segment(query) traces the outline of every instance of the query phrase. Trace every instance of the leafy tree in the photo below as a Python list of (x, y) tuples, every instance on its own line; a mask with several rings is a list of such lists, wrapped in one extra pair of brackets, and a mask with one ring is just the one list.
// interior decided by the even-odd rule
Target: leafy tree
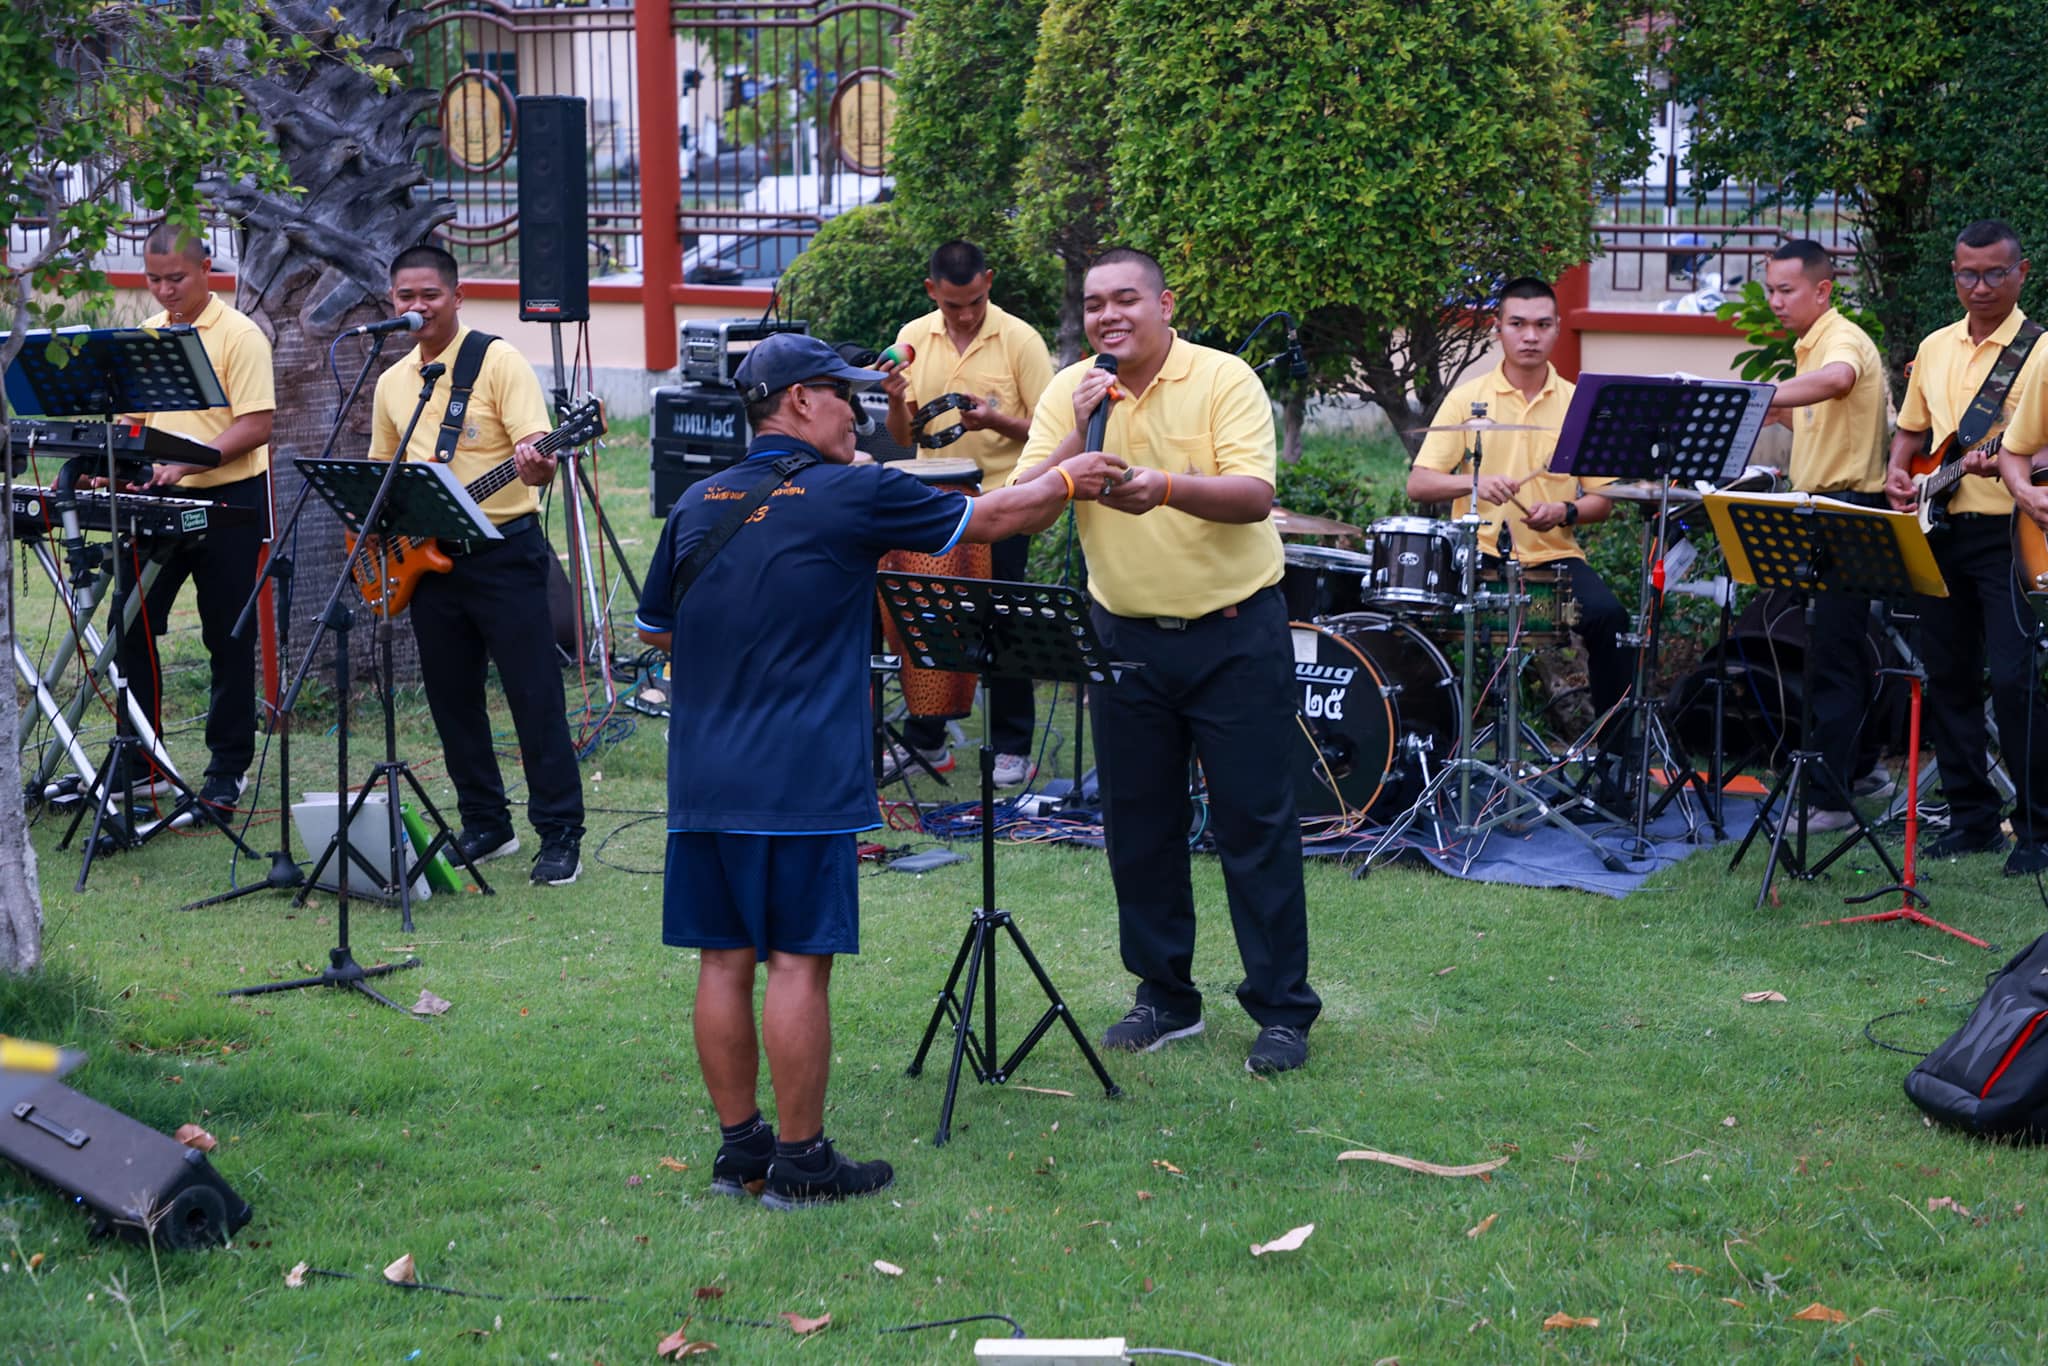
[(1038, 47), (1019, 124), (1027, 150), (1018, 174), (1020, 209), (1016, 230), (1023, 249), (1059, 258), (1063, 279), (1055, 350), (1061, 365), (1079, 359), (1083, 345), (1081, 298), (1087, 263), (1115, 239), (1117, 228), (1110, 187), (1117, 128), (1112, 115), (1116, 65), (1115, 46), (1100, 38), (1099, 8), (1077, 0), (1049, 0), (1041, 22)]
[(1373, 0), (1339, 6), (1258, 0), (1190, 7), (1175, 0), (1123, 0), (1116, 25), (1122, 55), (1116, 114), (1123, 127), (1148, 133), (1118, 142), (1116, 209), (1132, 238), (1159, 254), (1192, 322), (1240, 335), (1271, 307), (1295, 312), (1319, 388), (1362, 396), (1382, 408), (1399, 431), (1417, 427), (1456, 376), (1488, 343), (1471, 316), (1502, 278), (1524, 272), (1550, 278), (1589, 255), (1594, 157), (1613, 143), (1596, 132), (1589, 113), (1598, 95), (1613, 101), (1615, 83), (1596, 80), (1574, 31), (1589, 6), (1549, 0), (1476, 0), (1456, 7)]
[(879, 348), (891, 342), (904, 322), (929, 310), (930, 304), (921, 287), (928, 254), (906, 235), (893, 200), (853, 208), (825, 223), (808, 248), (785, 269), (778, 286), (782, 307), (790, 316), (807, 319), (814, 334), (837, 343), (852, 342)]

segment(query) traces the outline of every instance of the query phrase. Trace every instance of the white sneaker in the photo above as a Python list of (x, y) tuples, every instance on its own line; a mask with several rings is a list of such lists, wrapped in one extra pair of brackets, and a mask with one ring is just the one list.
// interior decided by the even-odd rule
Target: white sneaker
[[(1833, 810), (1814, 808), (1809, 810), (1806, 823), (1807, 832), (1829, 832), (1850, 828), (1856, 823), (1854, 814), (1846, 810)], [(1797, 829), (1797, 812), (1791, 814), (1792, 828)]]
[(1886, 765), (1880, 762), (1873, 765), (1870, 771), (1857, 780), (1853, 787), (1853, 795), (1860, 800), (1878, 801), (1889, 799), (1897, 790), (1897, 783)]
[[(892, 743), (883, 758), (881, 782), (893, 782), (907, 770), (920, 776), (924, 770), (912, 760), (910, 751), (902, 745)], [(956, 762), (949, 747), (933, 751), (920, 749), (915, 752), (935, 773), (943, 774), (953, 770)]]
[(994, 764), (993, 781), (997, 787), (1011, 787), (1028, 783), (1036, 776), (1037, 768), (1026, 755), (998, 754)]

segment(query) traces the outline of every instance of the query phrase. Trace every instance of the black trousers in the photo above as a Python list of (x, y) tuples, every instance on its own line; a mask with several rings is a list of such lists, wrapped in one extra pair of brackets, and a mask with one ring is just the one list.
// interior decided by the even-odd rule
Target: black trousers
[(2024, 841), (2048, 840), (2048, 711), (2038, 686), (2037, 621), (2017, 588), (2011, 542), (2012, 518), (1957, 518), (1948, 531), (1933, 538), (1937, 563), (1950, 590), (1948, 599), (1920, 599), (1916, 645), (1929, 678), (1922, 709), (1955, 830), (1990, 831), (2001, 823), (2003, 803), (1988, 777), (1986, 762), (1988, 736), (1983, 707), (1983, 680), (1988, 665), (1992, 708), (1998, 725), (2000, 753), (2019, 794), (2012, 817), (2015, 833)]
[(1117, 897), (1123, 962), (1138, 979), (1137, 1002), (1183, 1017), (1200, 1012), (1201, 995), (1191, 976), (1196, 927), (1190, 870), (1190, 757), (1199, 758), (1207, 782), (1209, 813), (1244, 973), (1237, 999), (1257, 1023), (1308, 1029), (1320, 1012), (1320, 999), (1307, 982), (1308, 943), (1300, 835), (1291, 768), (1280, 759), (1299, 742), (1293, 663), (1284, 597), (1271, 587), (1236, 607), (1234, 617), (1215, 613), (1176, 630), (1094, 608), (1094, 623), (1110, 658), (1144, 665), (1091, 692), (1110, 866)]
[(1631, 653), (1619, 638), (1629, 630), (1630, 615), (1604, 580), (1584, 559), (1574, 558), (1561, 562), (1567, 567), (1573, 594), (1581, 614), (1575, 630), (1586, 652), (1591, 700), (1597, 714), (1603, 714), (1621, 698), (1632, 681), (1633, 663)]
[[(1034, 685), (1030, 680), (1000, 679), (985, 684), (991, 743), (996, 754), (1031, 756), (1035, 722)], [(1002, 580), (1028, 581), (1029, 535), (1021, 535), (991, 544), (992, 577)], [(945, 721), (919, 717), (908, 719), (901, 730), (907, 742), (917, 749), (932, 751), (946, 747)]]
[[(1867, 649), (1873, 599), (1840, 592), (1816, 593), (1814, 620), (1807, 646), (1812, 655), (1813, 731), (1804, 744), (1821, 755), (1829, 780), (1812, 786), (1812, 804), (1829, 809), (1847, 809), (1851, 803), (1850, 788), (1862, 772), (1860, 740), (1863, 723), (1874, 701), (1876, 680)], [(1824, 496), (1869, 507), (1884, 507), (1883, 495), (1839, 491)]]
[[(144, 610), (118, 646), (118, 656), (136, 702), (161, 733), (161, 673), (153, 637), (164, 636), (177, 595), (188, 579), (194, 582), (202, 639), (210, 662), (210, 694), (204, 734), (209, 753), (205, 776), (239, 778), (247, 771), (254, 757), (256, 725), (256, 679), (259, 633), (254, 624), (243, 639), (233, 638), (232, 630), (258, 579), (258, 560), (269, 530), (268, 478), (266, 474), (176, 496), (202, 498), (257, 512), (248, 525), (211, 527), (203, 540), (171, 550), (145, 601)], [(120, 573), (124, 586), (137, 573), (132, 552), (124, 552)]]
[(424, 576), (409, 607), (429, 709), (445, 749), (445, 764), (456, 791), (462, 827), (485, 831), (511, 830), (510, 810), (494, 749), (486, 698), (487, 667), (495, 663), (512, 717), (528, 789), (528, 819), (541, 838), (583, 835), (584, 812), (578, 763), (566, 721), (564, 688), (547, 601), (548, 567), (554, 552), (535, 524), (529, 529), (456, 558), (451, 572)]

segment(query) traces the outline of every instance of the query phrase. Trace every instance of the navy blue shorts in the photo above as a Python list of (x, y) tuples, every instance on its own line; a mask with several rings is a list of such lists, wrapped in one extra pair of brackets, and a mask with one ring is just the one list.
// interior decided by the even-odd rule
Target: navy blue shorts
[(857, 837), (852, 834), (749, 835), (720, 832), (669, 832), (663, 900), (663, 944), (704, 949), (754, 948), (759, 962), (772, 950), (809, 956), (858, 953)]

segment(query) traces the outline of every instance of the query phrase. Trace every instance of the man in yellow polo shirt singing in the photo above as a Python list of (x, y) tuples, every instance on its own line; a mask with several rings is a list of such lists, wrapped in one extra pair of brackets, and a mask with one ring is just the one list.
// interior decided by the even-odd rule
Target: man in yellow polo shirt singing
[(202, 540), (169, 551), (134, 626), (123, 636), (121, 650), (133, 697), (160, 732), (161, 674), (153, 638), (164, 635), (177, 593), (189, 577), (196, 584), (201, 636), (210, 660), (210, 692), (205, 731), (209, 756), (198, 796), (221, 809), (236, 807), (255, 750), (257, 638), (253, 630), (238, 640), (231, 632), (256, 583), (261, 549), (269, 534), (268, 448), (276, 408), (271, 344), (254, 322), (210, 293), (210, 258), (203, 244), (173, 224), (163, 224), (144, 241), (145, 285), (164, 310), (145, 320), (143, 327), (193, 326), (229, 402), (225, 408), (143, 414), (144, 424), (202, 442), (222, 453), (217, 467), (165, 463), (154, 465), (147, 493), (220, 501), (252, 514), (238, 524), (215, 523)]
[(2028, 266), (2015, 231), (2001, 220), (1972, 222), (1955, 241), (1951, 273), (1965, 318), (1928, 335), (1918, 348), (1891, 448), (1886, 492), (1895, 510), (1912, 511), (1918, 502), (1908, 466), (1922, 452), (1955, 438), (1964, 475), (1952, 488), (1945, 525), (1929, 537), (1950, 595), (1918, 604), (1917, 645), (1927, 677), (1924, 712), (1950, 812), (1949, 830), (1926, 846), (1927, 855), (1945, 857), (2006, 850), (2002, 798), (1989, 778), (1982, 684), (1987, 664), (2002, 756), (2019, 794), (2011, 819), (2019, 842), (2006, 861), (2005, 874), (2018, 876), (2048, 869), (2048, 712), (2032, 679), (2038, 625), (2019, 595), (2011, 542), (2014, 500), (1998, 476), (1996, 438), (2023, 392), (2040, 387), (2047, 349), (2018, 305)]
[[(1548, 466), (1576, 385), (1561, 378), (1549, 359), (1562, 332), (1555, 292), (1542, 280), (1524, 276), (1503, 285), (1495, 323), (1502, 354), (1500, 366), (1448, 392), (1432, 421), (1438, 426), (1470, 421), (1476, 404), (1484, 404), (1488, 420), (1541, 427), (1549, 431), (1486, 433), (1480, 448), (1480, 550), (1495, 557), (1504, 519), (1513, 556), (1525, 567), (1560, 563), (1567, 571), (1580, 616), (1575, 628), (1586, 650), (1591, 700), (1597, 716), (1604, 717), (1628, 689), (1631, 661), (1621, 639), (1630, 618), (1614, 593), (1587, 561), (1572, 528), (1607, 520), (1614, 504), (1594, 491), (1615, 481), (1549, 473)], [(1453, 516), (1466, 514), (1471, 484), (1468, 469), (1474, 443), (1472, 434), (1435, 432), (1423, 442), (1407, 481), (1408, 497), (1424, 504), (1454, 501)], [(1609, 726), (1610, 751), (1620, 744), (1622, 727)], [(1610, 782), (1622, 787), (1631, 775), (1609, 774)]]
[[(1103, 445), (1128, 463), (1127, 477), (1076, 509), (1098, 632), (1109, 658), (1143, 665), (1091, 692), (1110, 866), (1117, 895), (1123, 962), (1138, 979), (1135, 1006), (1104, 1037), (1104, 1047), (1148, 1051), (1203, 1031), (1202, 998), (1192, 976), (1196, 926), (1188, 844), (1190, 756), (1199, 757), (1244, 975), (1237, 999), (1261, 1027), (1245, 1067), (1271, 1074), (1302, 1066), (1321, 1001), (1308, 984), (1306, 911), (1293, 773), (1282, 759), (1300, 740), (1280, 541), (1270, 519), (1276, 473), (1275, 421), (1257, 376), (1240, 359), (1181, 339), (1171, 326), (1174, 298), (1154, 257), (1119, 247), (1099, 256), (1084, 278), (1084, 329), (1092, 347), (1120, 363)], [(1045, 478), (1081, 452), (1089, 419), (1110, 388), (1110, 372), (1083, 361), (1056, 374), (1037, 406), (1013, 483)]]
[[(1867, 333), (1833, 306), (1834, 265), (1826, 248), (1811, 240), (1792, 240), (1779, 247), (1766, 265), (1766, 298), (1775, 317), (1795, 338), (1796, 375), (1777, 386), (1770, 415), (1794, 431), (1788, 477), (1794, 489), (1870, 507), (1884, 507), (1888, 386), (1881, 354)], [(1813, 789), (1819, 808), (1809, 813), (1808, 830), (1834, 830), (1852, 825), (1850, 786), (1864, 769), (1858, 761), (1859, 731), (1873, 696), (1875, 675), (1866, 642), (1872, 600), (1843, 592), (1817, 594), (1812, 640), (1814, 733), (1806, 742), (1823, 757), (1826, 778)]]
[[(424, 687), (457, 797), (462, 826), (457, 842), (472, 861), (508, 856), (520, 850), (499, 768), (485, 701), (486, 664), (496, 664), (514, 725), (528, 787), (527, 816), (540, 841), (530, 878), (537, 885), (566, 885), (579, 876), (584, 813), (578, 763), (566, 722), (565, 697), (546, 594), (553, 549), (540, 527), (537, 489), (552, 479), (557, 460), (533, 446), (551, 428), (539, 382), (528, 362), (508, 343), (490, 338), (453, 438), (450, 470), (465, 486), (512, 460), (518, 477), (479, 502), (504, 539), (438, 543), (454, 560), (450, 573), (424, 575), (409, 606)], [(390, 270), (392, 307), (422, 315), (418, 345), (381, 376), (376, 387), (371, 459), (391, 460), (418, 404), (426, 365), (445, 364), (403, 454), (408, 461), (433, 461), (444, 442), (443, 426), (471, 329), (459, 322), (461, 296), (455, 258), (437, 246), (420, 244), (397, 255)]]
[[(935, 454), (973, 459), (981, 471), (983, 489), (998, 488), (1008, 481), (1029, 436), (1032, 414), (1053, 372), (1051, 356), (1037, 330), (990, 302), (993, 273), (977, 245), (958, 239), (939, 247), (930, 258), (924, 289), (937, 308), (900, 329), (893, 349), (908, 360), (883, 360), (878, 366), (890, 375), (882, 386), (889, 399), (887, 426), (897, 443), (915, 448), (913, 425), (919, 407), (950, 393), (973, 401), (960, 413), (957, 428), (934, 422), (932, 434), (961, 432)], [(1032, 684), (1027, 680), (997, 680), (986, 685), (996, 785), (1012, 786), (1030, 781), (1035, 708)], [(938, 771), (952, 767), (943, 721), (913, 716), (903, 728), (904, 740)], [(1021, 581), (1028, 577), (1029, 535), (1019, 535), (991, 545), (992, 574), (997, 579)], [(885, 758), (885, 780), (910, 761), (907, 755), (893, 753)]]

